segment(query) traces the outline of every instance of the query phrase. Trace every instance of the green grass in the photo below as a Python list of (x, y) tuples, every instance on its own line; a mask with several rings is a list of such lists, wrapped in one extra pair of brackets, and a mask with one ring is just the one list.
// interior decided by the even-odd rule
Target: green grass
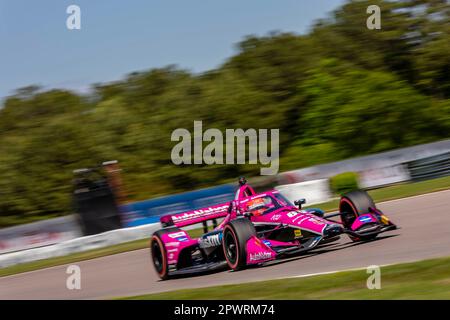
[[(412, 183), (399, 184), (382, 188), (371, 190), (368, 192), (374, 200), (376, 202), (386, 201), (391, 200), (402, 198), (443, 190), (450, 189), (450, 176), (444, 177), (430, 180)], [(311, 206), (309, 207), (317, 207), (323, 210), (328, 211), (333, 211), (338, 209), (339, 200), (337, 199), (324, 203)]]
[(402, 184), (376, 189), (368, 192), (373, 198), (377, 202), (384, 201), (413, 196), (443, 190), (450, 188), (450, 176), (419, 182)]
[(339, 272), (334, 274), (313, 276), (309, 277), (256, 282), (241, 284), (182, 290), (124, 298), (122, 299), (200, 299), (204, 300), (209, 299), (225, 300), (230, 299), (355, 299), (450, 299), (450, 257), (381, 267), (381, 289), (369, 290), (366, 285), (369, 275), (365, 270)]
[[(139, 240), (107, 247), (74, 254), (26, 263), (0, 269), (0, 277), (49, 267), (71, 263), (84, 260), (92, 259), (100, 257), (144, 248), (148, 247), (148, 239)], [(390, 200), (422, 194), (446, 189), (450, 189), (450, 176), (416, 183), (401, 184), (369, 191), (369, 194), (374, 198), (375, 202)], [(337, 210), (338, 206), (338, 199), (321, 204), (314, 205), (314, 207), (318, 207), (326, 211), (330, 211)], [(193, 237), (198, 237), (202, 232), (202, 228), (187, 231)]]

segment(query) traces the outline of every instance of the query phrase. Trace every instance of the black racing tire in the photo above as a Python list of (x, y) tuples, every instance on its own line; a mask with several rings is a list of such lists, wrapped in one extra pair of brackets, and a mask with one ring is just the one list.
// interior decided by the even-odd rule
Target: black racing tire
[[(357, 217), (363, 214), (369, 213), (371, 208), (376, 209), (376, 206), (373, 200), (368, 193), (362, 190), (356, 190), (345, 194), (341, 197), (339, 205), (339, 211), (341, 214), (341, 222), (345, 228), (349, 229)], [(364, 240), (362, 239), (351, 236), (350, 237), (353, 241)], [(376, 235), (370, 236), (371, 238), (376, 237)]]
[(241, 270), (245, 268), (247, 264), (247, 248), (246, 246), (247, 242), (252, 236), (256, 236), (256, 231), (254, 226), (250, 220), (243, 218), (235, 219), (224, 226), (223, 233), (222, 244), (225, 258), (229, 267), (235, 271)]
[(168, 229), (162, 229), (157, 231), (152, 235), (150, 243), (150, 251), (154, 268), (158, 275), (163, 281), (169, 279), (169, 268), (167, 255), (167, 251), (163, 242), (162, 237), (163, 234), (173, 232), (181, 229), (175, 228), (170, 228)]

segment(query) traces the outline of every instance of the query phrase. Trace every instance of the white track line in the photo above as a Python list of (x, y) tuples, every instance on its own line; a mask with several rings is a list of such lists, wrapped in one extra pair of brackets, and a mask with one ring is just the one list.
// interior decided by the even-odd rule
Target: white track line
[(386, 203), (402, 201), (403, 200), (407, 200), (415, 198), (425, 197), (441, 193), (450, 193), (450, 189), (445, 189), (447, 190), (434, 191), (418, 195), (406, 197), (395, 199), (379, 202), (378, 203), (378, 204), (382, 204)]
[[(342, 272), (353, 271), (367, 270), (368, 266), (367, 267), (363, 267), (353, 268), (338, 270), (323, 272), (300, 275), (297, 275), (288, 277), (280, 278), (279, 279), (301, 278), (312, 277), (322, 275), (333, 274)], [(390, 266), (398, 264), (402, 264), (402, 261), (398, 263), (387, 264), (381, 265), (369, 265), (372, 266), (377, 266), (381, 268), (382, 267)], [(419, 261), (421, 260), (416, 260)]]

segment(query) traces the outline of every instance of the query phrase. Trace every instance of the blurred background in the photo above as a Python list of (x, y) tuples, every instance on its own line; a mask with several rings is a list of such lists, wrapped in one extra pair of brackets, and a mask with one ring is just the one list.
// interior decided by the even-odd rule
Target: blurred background
[[(202, 120), (204, 128), (280, 128), (280, 172), (284, 172), (366, 155), (443, 140), (450, 137), (450, 10), (448, 0), (412, 1), (230, 1), (217, 5), (203, 3), (198, 5), (180, 1), (134, 1), (121, 4), (117, 1), (78, 1), (82, 14), (81, 30), (68, 31), (65, 27), (67, 1), (42, 1), (38, 4), (0, 0), (1, 71), (0, 138), (0, 228), (68, 215), (73, 212), (73, 170), (93, 166), (108, 160), (119, 160), (125, 195), (123, 204), (233, 182), (241, 175), (256, 177), (261, 165), (199, 165), (175, 166), (169, 157), (174, 144), (169, 138), (175, 128), (193, 129), (193, 120)], [(381, 30), (368, 30), (366, 8), (374, 3), (381, 7)], [(303, 179), (295, 177), (279, 183), (297, 182)]]

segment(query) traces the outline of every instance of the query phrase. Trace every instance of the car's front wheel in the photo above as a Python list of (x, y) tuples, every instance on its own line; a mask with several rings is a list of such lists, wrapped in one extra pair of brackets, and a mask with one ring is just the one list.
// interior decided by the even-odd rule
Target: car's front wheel
[(242, 218), (234, 220), (225, 225), (223, 232), (222, 244), (226, 261), (228, 265), (231, 269), (236, 271), (245, 268), (247, 264), (247, 242), (252, 236), (256, 235), (256, 231), (252, 223), (247, 219)]
[[(362, 190), (357, 190), (344, 194), (341, 198), (339, 206), (339, 210), (341, 214), (341, 220), (344, 227), (350, 229), (353, 223), (360, 215), (364, 214), (369, 213), (371, 209), (375, 209), (376, 208), (375, 204), (373, 200), (368, 194), (368, 193)], [(361, 237), (349, 236), (352, 241), (366, 240), (370, 240), (376, 237), (378, 235), (374, 234), (366, 237)]]

